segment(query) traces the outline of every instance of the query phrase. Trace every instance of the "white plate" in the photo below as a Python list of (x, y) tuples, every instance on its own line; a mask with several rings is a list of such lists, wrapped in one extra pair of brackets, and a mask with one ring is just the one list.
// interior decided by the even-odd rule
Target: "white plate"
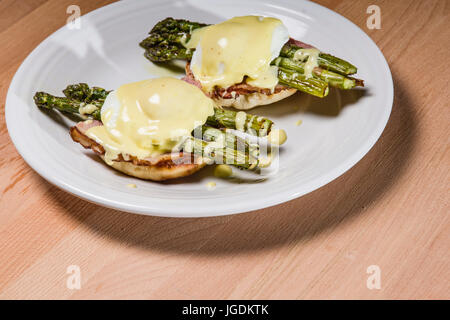
[[(149, 1), (132, 0), (114, 3), (81, 17), (81, 29), (73, 30), (63, 27), (45, 40), (28, 56), (15, 75), (8, 92), (5, 111), (9, 133), (16, 147), (27, 163), (43, 177), (60, 188), (87, 200), (106, 206), (135, 213), (177, 217), (200, 217), (238, 213), (271, 206), (299, 197), (328, 183), (342, 174), (360, 160), (380, 137), (389, 117), (393, 100), (393, 86), (390, 70), (380, 50), (364, 32), (345, 18), (319, 5), (305, 1), (234, 1), (215, 0), (193, 1)], [(359, 68), (357, 76), (366, 80), (367, 87), (365, 91), (333, 92), (324, 101), (299, 94), (275, 105), (254, 109), (253, 113), (269, 116), (288, 132), (288, 140), (281, 151), (278, 174), (261, 183), (237, 183), (214, 178), (209, 168), (186, 179), (162, 183), (142, 181), (115, 172), (71, 140), (67, 129), (71, 122), (61, 117), (49, 116), (34, 105), (32, 98), (36, 91), (45, 91), (60, 95), (63, 88), (68, 84), (82, 82), (111, 89), (127, 82), (160, 76), (165, 72), (153, 65), (143, 57), (143, 51), (138, 45), (155, 23), (168, 16), (210, 23), (216, 23), (231, 17), (252, 14), (278, 17), (286, 24), (292, 36), (351, 62)], [(209, 191), (205, 185), (211, 180), (217, 183), (215, 190)], [(137, 189), (126, 188), (128, 183), (136, 183)], [(299, 126), (295, 125), (298, 119), (304, 122)]]

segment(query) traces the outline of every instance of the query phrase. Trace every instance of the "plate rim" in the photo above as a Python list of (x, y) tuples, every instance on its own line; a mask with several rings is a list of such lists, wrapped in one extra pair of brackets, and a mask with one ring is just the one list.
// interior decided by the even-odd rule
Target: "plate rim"
[[(144, 207), (116, 201), (102, 197), (80, 189), (53, 175), (29, 154), (25, 148), (20, 144), (16, 130), (12, 128), (11, 109), (13, 88), (19, 85), (18, 79), (32, 59), (50, 39), (64, 30), (66, 24), (48, 36), (24, 59), (11, 80), (5, 102), (5, 114), (6, 126), (10, 137), (17, 151), (29, 166), (48, 182), (69, 193), (87, 201), (110, 208), (138, 214), (167, 217), (206, 217), (227, 215), (254, 211), (275, 206), (279, 204), (293, 200), (314, 191), (338, 178), (359, 162), (372, 148), (381, 136), (389, 120), (392, 109), (394, 97), (394, 89), (392, 75), (388, 64), (382, 52), (373, 40), (358, 26), (343, 16), (325, 7), (313, 2), (305, 1), (305, 5), (312, 5), (338, 18), (343, 19), (354, 28), (374, 46), (383, 63), (387, 83), (386, 87), (390, 91), (385, 93), (387, 97), (387, 107), (384, 114), (375, 130), (371, 133), (370, 138), (349, 156), (349, 158), (339, 166), (335, 167), (327, 173), (314, 179), (301, 191), (296, 191), (276, 197), (245, 202), (238, 205), (229, 205), (225, 208), (214, 209), (202, 207), (191, 208), (187, 206), (182, 208), (169, 206), (162, 207), (149, 205)], [(96, 14), (103, 10), (120, 5), (128, 1), (118, 1), (92, 11), (82, 16), (88, 16)]]

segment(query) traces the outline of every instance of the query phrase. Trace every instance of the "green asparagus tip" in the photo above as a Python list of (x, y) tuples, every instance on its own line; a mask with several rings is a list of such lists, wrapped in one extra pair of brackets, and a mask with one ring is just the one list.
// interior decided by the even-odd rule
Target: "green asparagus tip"
[(50, 109), (50, 108), (48, 105), (48, 101), (47, 99), (48, 95), (44, 92), (36, 92), (33, 98), (35, 103), (38, 107)]

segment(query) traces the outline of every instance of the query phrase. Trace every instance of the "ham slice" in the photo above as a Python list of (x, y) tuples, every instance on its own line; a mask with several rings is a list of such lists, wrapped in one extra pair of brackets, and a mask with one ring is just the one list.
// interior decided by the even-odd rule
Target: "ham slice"
[(295, 46), (301, 47), (306, 49), (307, 48), (316, 48), (313, 46), (298, 40), (291, 38), (290, 38), (288, 42), (290, 44), (297, 45)]
[[(212, 92), (206, 94), (212, 98), (233, 99), (238, 97), (241, 95), (247, 95), (257, 93), (268, 95), (276, 94), (284, 90), (290, 89), (289, 87), (282, 85), (277, 85), (272, 93), (271, 89), (264, 88), (260, 88), (252, 86), (248, 84), (244, 81), (238, 84), (233, 85), (225, 89), (223, 88), (217, 88)], [(186, 62), (186, 68), (185, 66), (186, 76), (181, 79), (202, 89), (201, 84), (195, 77), (190, 67), (190, 62)]]

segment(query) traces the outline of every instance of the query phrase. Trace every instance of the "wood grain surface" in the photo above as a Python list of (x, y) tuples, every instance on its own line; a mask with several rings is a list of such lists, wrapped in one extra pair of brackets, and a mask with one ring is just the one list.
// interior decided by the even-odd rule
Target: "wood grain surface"
[[(392, 114), (383, 135), (370, 152), (353, 168), (335, 181), (303, 197), (272, 208), (231, 216), (197, 219), (176, 219), (139, 216), (104, 208), (81, 200), (49, 184), (32, 170), (18, 154), (8, 135), (4, 117), (5, 98), (10, 81), (22, 61), (45, 38), (64, 24), (67, 18), (66, 9), (69, 4), (79, 4), (83, 14), (113, 1), (63, 0), (0, 0), (0, 99), (1, 103), (0, 132), (0, 299), (121, 299), (126, 298), (149, 299), (242, 299), (335, 299), (415, 299), (450, 298), (449, 141), (449, 89), (450, 15), (450, 0), (413, 1), (349, 0), (321, 0), (317, 2), (343, 15), (361, 27), (379, 45), (390, 65), (395, 83), (395, 99)], [(367, 30), (367, 6), (377, 4), (381, 9), (381, 30)], [(81, 290), (71, 290), (66, 287), (68, 265), (79, 265), (81, 272)], [(366, 285), (369, 265), (378, 265), (381, 271), (381, 288), (369, 290)]]

